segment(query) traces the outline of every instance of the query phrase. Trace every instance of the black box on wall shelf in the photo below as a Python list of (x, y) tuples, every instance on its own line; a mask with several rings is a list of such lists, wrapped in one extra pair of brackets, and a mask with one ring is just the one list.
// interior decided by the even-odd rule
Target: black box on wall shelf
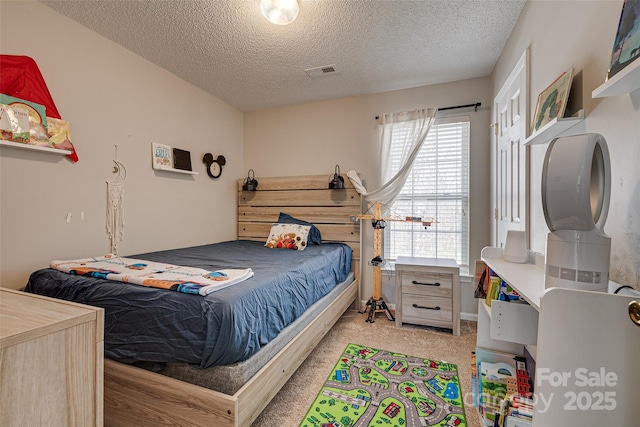
[(181, 170), (192, 171), (192, 167), (190, 153), (189, 151), (173, 148), (174, 168)]

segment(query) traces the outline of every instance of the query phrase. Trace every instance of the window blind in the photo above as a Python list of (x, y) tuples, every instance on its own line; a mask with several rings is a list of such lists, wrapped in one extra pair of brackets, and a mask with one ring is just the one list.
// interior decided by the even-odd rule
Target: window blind
[[(462, 266), (468, 266), (468, 254), (469, 228), (468, 224), (469, 184), (468, 168), (469, 164), (469, 133), (470, 125), (468, 117), (454, 117), (438, 120), (432, 127), (413, 165), (404, 187), (391, 208), (395, 215), (429, 218), (434, 218), (437, 222), (426, 228), (419, 223), (390, 221), (385, 228), (384, 250), (386, 259), (394, 260), (399, 256), (412, 256), (453, 258)], [(399, 170), (402, 145), (393, 143), (407, 137), (400, 132), (394, 135), (390, 152), (392, 169)]]

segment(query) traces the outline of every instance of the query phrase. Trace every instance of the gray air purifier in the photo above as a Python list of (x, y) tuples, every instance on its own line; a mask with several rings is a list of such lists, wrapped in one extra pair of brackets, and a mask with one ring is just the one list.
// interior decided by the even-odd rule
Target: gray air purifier
[(545, 268), (545, 288), (560, 287), (585, 290), (606, 290), (608, 283), (611, 239), (602, 231), (607, 217), (610, 198), (610, 160), (606, 141), (602, 135), (595, 133), (556, 138), (552, 140), (546, 152), (542, 174), (542, 202), (545, 220), (551, 232), (547, 234)]

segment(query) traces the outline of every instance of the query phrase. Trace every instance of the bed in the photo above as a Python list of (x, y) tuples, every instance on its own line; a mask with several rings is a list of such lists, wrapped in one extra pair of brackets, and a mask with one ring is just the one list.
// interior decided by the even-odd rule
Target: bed
[[(127, 337), (140, 335), (139, 326), (126, 321), (127, 310), (105, 309), (105, 338), (106, 346), (104, 373), (104, 418), (106, 426), (155, 425), (189, 425), (244, 426), (250, 425), (346, 309), (360, 299), (358, 277), (353, 273), (359, 271), (360, 243), (359, 225), (350, 221), (350, 216), (360, 210), (360, 197), (348, 181), (345, 190), (328, 190), (328, 176), (258, 178), (258, 191), (242, 191), (243, 180), (238, 180), (238, 240), (175, 251), (167, 251), (136, 255), (140, 259), (177, 264), (210, 269), (251, 265), (256, 274), (250, 279), (204, 297), (131, 285), (116, 284), (105, 280), (72, 276), (79, 284), (59, 288), (56, 282), (65, 280), (66, 273), (42, 271), (33, 273), (27, 289), (57, 297), (102, 306), (120, 298), (119, 292), (125, 292), (135, 308), (135, 317), (151, 331), (155, 329), (162, 336), (165, 326), (185, 332), (184, 336), (174, 336), (165, 343), (156, 341), (157, 335), (139, 338), (134, 346)], [(272, 249), (264, 247), (273, 222), (277, 221), (281, 212), (314, 224), (322, 234), (322, 245), (308, 245), (303, 251)], [(279, 296), (265, 313), (260, 312), (259, 302), (245, 299), (258, 285)], [(210, 332), (203, 320), (189, 314), (193, 308), (188, 305), (202, 306), (207, 322), (219, 321), (220, 329)], [(283, 283), (277, 258), (291, 265), (291, 275)], [(250, 307), (254, 315), (242, 320), (233, 303)], [(292, 281), (318, 295), (308, 297), (288, 286)], [(165, 298), (167, 306), (180, 306), (179, 311), (145, 312), (162, 306)], [(158, 307), (132, 302), (152, 299)], [(239, 253), (234, 264), (223, 256)], [(326, 266), (315, 265), (318, 259), (327, 256)], [(253, 333), (248, 338), (240, 332), (243, 327)], [(348, 255), (352, 258), (341, 264), (340, 259)], [(292, 301), (282, 296), (294, 294)]]

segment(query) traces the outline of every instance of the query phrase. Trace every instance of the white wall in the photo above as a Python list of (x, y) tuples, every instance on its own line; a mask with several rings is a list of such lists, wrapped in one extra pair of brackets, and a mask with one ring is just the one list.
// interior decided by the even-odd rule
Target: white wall
[[(375, 117), (387, 112), (397, 112), (426, 107), (442, 107), (481, 102), (483, 106), (490, 106), (490, 80), (486, 78), (475, 79), (364, 96), (359, 96), (245, 113), (244, 144), (245, 169), (253, 168), (257, 176), (292, 176), (310, 174), (327, 174), (327, 183), (333, 173), (335, 165), (339, 164), (343, 174), (352, 169), (359, 172), (369, 191), (380, 186), (380, 166), (377, 127)], [(471, 184), (470, 219), (470, 262), (479, 259), (481, 249), (490, 243), (489, 231), (490, 217), (489, 194), (489, 110), (461, 110), (459, 114), (468, 115), (471, 121), (470, 180)], [(372, 228), (365, 224), (364, 231), (365, 236), (362, 259), (364, 266), (372, 256)], [(362, 296), (367, 299), (372, 293), (372, 269), (365, 267), (362, 285)], [(395, 287), (392, 280), (384, 280), (383, 296), (387, 302), (395, 303)]]
[[(118, 159), (126, 166), (124, 239), (119, 250), (122, 255), (236, 239), (236, 180), (244, 175), (242, 113), (158, 67), (37, 2), (4, 2), (0, 3), (0, 53), (30, 56), (37, 62), (60, 114), (71, 123), (72, 138), (80, 159), (76, 165), (62, 156), (4, 147), (0, 148), (0, 287), (23, 288), (31, 271), (47, 266), (52, 259), (67, 259), (105, 254), (110, 250), (106, 227), (106, 182), (113, 179), (114, 145), (118, 145)], [(151, 167), (151, 142), (162, 143), (191, 151), (193, 168), (200, 175), (192, 176), (153, 171)], [(201, 159), (205, 152), (225, 155), (227, 160), (222, 177), (215, 181), (209, 178)], [(65, 223), (66, 212), (72, 212), (72, 222)], [(86, 219), (79, 219), (82, 211)]]
[[(530, 48), (530, 111), (534, 111), (538, 94), (562, 72), (572, 67), (575, 73), (582, 72), (582, 96), (586, 119), (570, 131), (576, 133), (600, 133), (605, 137), (611, 157), (612, 181), (611, 203), (605, 231), (612, 239), (610, 279), (640, 289), (640, 90), (633, 94), (601, 99), (591, 99), (591, 92), (605, 81), (623, 2), (617, 1), (528, 1), (525, 6), (492, 75), (494, 97), (526, 48)], [(531, 249), (544, 254), (547, 229), (542, 210), (540, 186), (542, 164), (547, 144), (532, 147), (530, 153), (531, 182), (530, 193), (531, 213)]]

